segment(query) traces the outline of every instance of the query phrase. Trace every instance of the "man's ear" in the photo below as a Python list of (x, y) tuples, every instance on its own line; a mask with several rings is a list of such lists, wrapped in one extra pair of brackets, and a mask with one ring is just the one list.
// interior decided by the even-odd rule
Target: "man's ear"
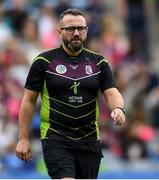
[(57, 32), (58, 32), (60, 37), (61, 37), (62, 30), (59, 28), (58, 27)]

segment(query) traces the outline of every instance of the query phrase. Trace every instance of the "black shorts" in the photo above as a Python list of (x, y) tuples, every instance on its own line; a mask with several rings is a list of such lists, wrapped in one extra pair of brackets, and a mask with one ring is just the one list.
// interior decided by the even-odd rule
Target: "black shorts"
[(51, 143), (47, 143), (47, 139), (46, 141), (42, 141), (43, 151), (44, 155), (44, 159), (48, 172), (49, 176), (53, 179), (60, 179), (66, 177), (70, 177), (78, 179), (97, 179), (100, 164), (102, 156), (102, 155), (101, 151), (97, 152), (90, 151), (78, 149), (68, 148), (61, 148), (53, 147)]

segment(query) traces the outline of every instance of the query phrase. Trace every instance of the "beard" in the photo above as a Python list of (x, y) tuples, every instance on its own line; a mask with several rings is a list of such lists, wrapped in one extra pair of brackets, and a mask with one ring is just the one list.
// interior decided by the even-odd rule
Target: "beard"
[[(83, 40), (79, 38), (75, 38), (75, 37), (70, 40), (70, 41), (66, 39), (63, 39), (63, 42), (66, 47), (72, 52), (76, 52), (80, 51), (83, 47), (83, 46), (85, 39), (83, 42)], [(74, 42), (77, 41), (79, 42)]]

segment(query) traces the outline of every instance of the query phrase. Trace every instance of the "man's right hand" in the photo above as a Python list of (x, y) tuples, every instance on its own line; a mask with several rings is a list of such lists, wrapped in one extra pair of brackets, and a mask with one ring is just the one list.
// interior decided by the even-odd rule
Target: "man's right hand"
[(29, 140), (19, 140), (16, 147), (16, 156), (20, 159), (26, 162), (30, 161), (32, 157), (31, 146)]

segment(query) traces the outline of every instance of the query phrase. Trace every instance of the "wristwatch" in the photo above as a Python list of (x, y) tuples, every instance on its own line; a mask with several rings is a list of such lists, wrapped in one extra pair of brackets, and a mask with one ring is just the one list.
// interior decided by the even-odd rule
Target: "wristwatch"
[(126, 114), (124, 108), (120, 107), (116, 107), (115, 109), (119, 109), (125, 114)]

